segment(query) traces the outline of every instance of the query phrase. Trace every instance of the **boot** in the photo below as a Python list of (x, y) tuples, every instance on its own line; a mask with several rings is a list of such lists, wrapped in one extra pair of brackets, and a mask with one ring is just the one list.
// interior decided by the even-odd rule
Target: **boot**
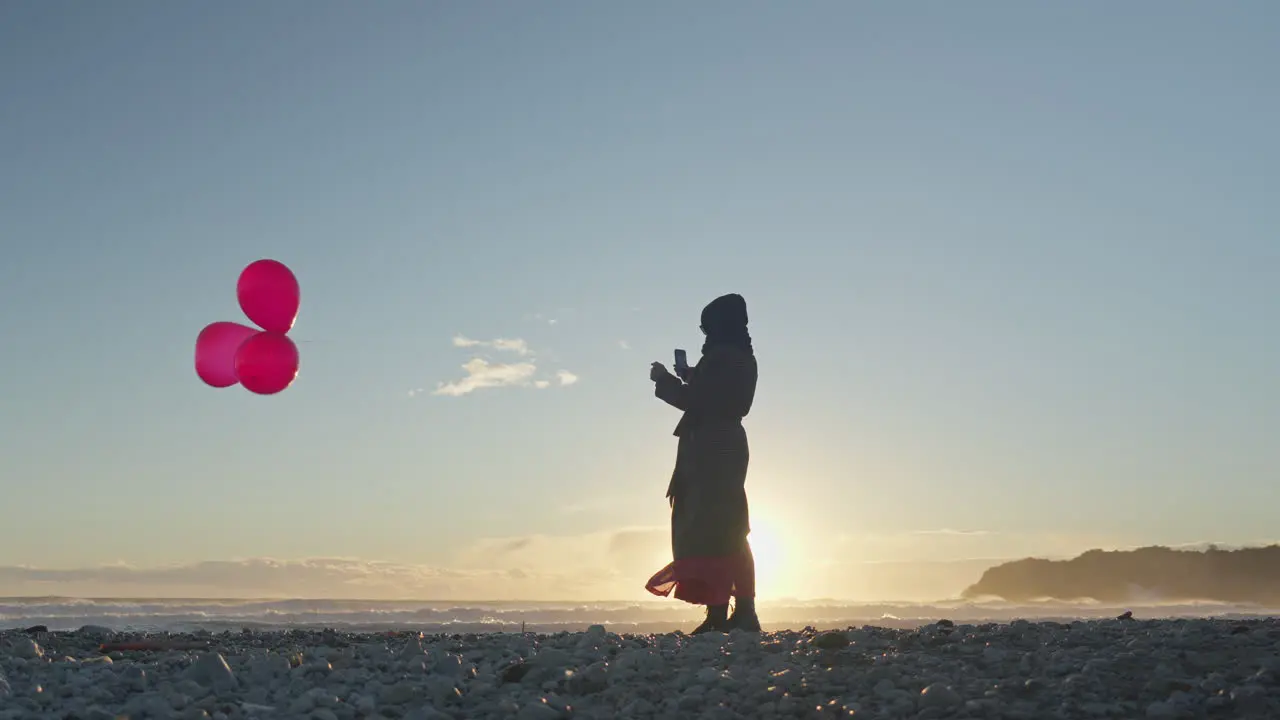
[(755, 608), (754, 597), (737, 597), (735, 601), (733, 615), (725, 622), (729, 630), (737, 629), (749, 632), (761, 632), (761, 626)]
[(714, 606), (708, 606), (706, 618), (702, 624), (692, 631), (691, 635), (697, 635), (709, 632), (728, 632), (727, 623), (728, 605), (716, 605)]

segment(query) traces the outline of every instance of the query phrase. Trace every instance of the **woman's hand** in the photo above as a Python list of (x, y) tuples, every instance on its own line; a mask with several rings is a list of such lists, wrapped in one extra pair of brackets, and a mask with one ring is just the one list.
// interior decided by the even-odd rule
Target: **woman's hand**
[(669, 372), (660, 362), (655, 362), (651, 364), (650, 377), (651, 381), (658, 382), (664, 377), (670, 376)]

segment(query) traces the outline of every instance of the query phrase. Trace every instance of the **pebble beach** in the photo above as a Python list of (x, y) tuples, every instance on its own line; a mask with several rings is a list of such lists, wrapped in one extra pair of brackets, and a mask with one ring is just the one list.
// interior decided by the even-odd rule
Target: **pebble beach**
[(1280, 622), (1273, 620), (1114, 620), (958, 624), (945, 620), (910, 629), (872, 627), (688, 636), (683, 634), (616, 634), (601, 626), (550, 635), (511, 633), (427, 635), (411, 631), (360, 633), (321, 629), (176, 633), (116, 633), (102, 626), (55, 633), (28, 627), (0, 632), (0, 720), (47, 718), (97, 720), (124, 718), (306, 718), (310, 719), (399, 718), (418, 720), (604, 718), (1021, 718), (1280, 718)]

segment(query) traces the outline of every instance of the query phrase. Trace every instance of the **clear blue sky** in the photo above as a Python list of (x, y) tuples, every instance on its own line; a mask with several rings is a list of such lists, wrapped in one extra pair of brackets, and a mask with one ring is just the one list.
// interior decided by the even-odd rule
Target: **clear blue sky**
[[(403, 567), (586, 573), (582, 592), (636, 592), (666, 548), (664, 491), (674, 454), (674, 412), (652, 398), (647, 364), (699, 346), (698, 310), (717, 294), (740, 291), (748, 299), (761, 367), (749, 491), (772, 550), (792, 558), (789, 590), (818, 593), (810, 571), (863, 561), (1067, 552), (1101, 543), (1249, 541), (1280, 536), (1280, 199), (1280, 5), (1273, 2), (862, 3), (838, 1), (597, 3), (77, 2), (24, 0), (0, 4), (0, 564), (70, 569), (120, 562), (140, 567), (247, 558), (348, 558)], [(244, 320), (233, 295), (238, 270), (261, 256), (288, 263), (302, 282), (301, 375), (286, 393), (268, 398), (202, 386), (191, 367), (193, 338), (208, 321)], [(454, 397), (430, 393), (475, 357), (518, 366), (505, 377), (552, 385), (489, 387)], [(569, 556), (629, 528), (649, 538), (629, 561)], [(530, 354), (453, 343), (455, 337), (523, 340)], [(515, 560), (500, 550), (548, 543), (536, 559)]]

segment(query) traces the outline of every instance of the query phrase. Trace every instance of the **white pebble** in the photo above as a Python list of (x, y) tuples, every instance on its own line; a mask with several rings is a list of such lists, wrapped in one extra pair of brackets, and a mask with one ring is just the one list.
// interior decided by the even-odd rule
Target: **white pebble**
[(187, 677), (201, 686), (218, 689), (226, 689), (236, 686), (236, 679), (225, 658), (219, 652), (201, 654), (188, 670)]
[(43, 658), (44, 652), (40, 645), (28, 637), (18, 637), (11, 641), (9, 649), (9, 654), (17, 658), (27, 660), (34, 660)]
[(642, 719), (759, 717), (780, 720), (812, 714), (931, 719), (953, 717), (1145, 717), (1163, 720), (1203, 717), (1275, 717), (1280, 693), (1280, 620), (1252, 621), (1248, 632), (1236, 632), (1239, 621), (1190, 620), (1177, 623), (1145, 622), (1019, 623), (991, 626), (927, 627), (920, 631), (865, 627), (842, 632), (849, 644), (829, 639), (815, 647), (816, 634), (792, 632), (722, 636), (618, 636), (598, 626), (584, 632), (552, 635), (396, 636), (308, 630), (195, 636), (210, 647), (193, 655), (181, 651), (100, 655), (95, 632), (41, 635), (42, 647), (23, 633), (0, 630), (0, 720), (24, 717), (158, 717), (255, 720), (280, 716), (326, 720), (395, 716), (412, 720), (448, 720), (455, 717), (530, 720), (621, 717)]

